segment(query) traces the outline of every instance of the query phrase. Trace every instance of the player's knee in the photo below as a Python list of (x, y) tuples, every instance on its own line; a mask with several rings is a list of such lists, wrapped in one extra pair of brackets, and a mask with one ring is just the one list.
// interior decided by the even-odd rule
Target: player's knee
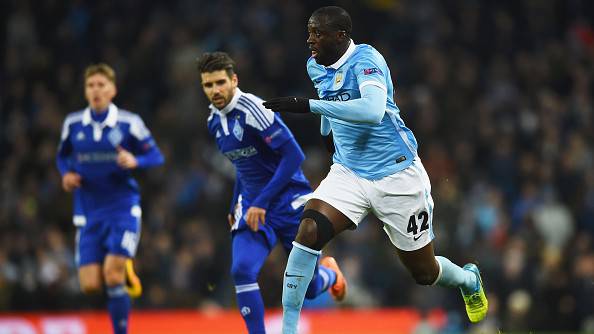
[(244, 284), (248, 284), (253, 283), (257, 281), (257, 274), (258, 273), (254, 272), (252, 264), (240, 261), (238, 262), (233, 262), (231, 268), (231, 275), (236, 285)]
[(317, 238), (317, 224), (313, 219), (309, 218), (304, 218), (301, 222), (299, 228), (298, 233), (295, 240), (300, 244), (305, 246), (311, 248), (315, 245)]
[(98, 280), (81, 280), (80, 283), (80, 288), (83, 293), (88, 295), (97, 294), (101, 292), (103, 287), (102, 288), (102, 284), (103, 283)]
[(435, 281), (437, 278), (438, 272), (433, 271), (433, 268), (428, 267), (426, 268), (420, 268), (411, 272), (412, 275), (416, 283), (420, 285), (432, 285)]
[(328, 218), (323, 214), (315, 210), (309, 209), (304, 211), (296, 240), (299, 243), (307, 247), (317, 250), (321, 250), (334, 236), (334, 229), (332, 224)]
[(437, 278), (432, 275), (426, 273), (422, 273), (420, 274), (413, 274), (413, 278), (414, 278), (417, 284), (422, 285), (432, 285), (435, 280)]
[(108, 267), (104, 269), (104, 276), (105, 284), (108, 286), (113, 286), (120, 285), (125, 283), (125, 267), (121, 267), (121, 269), (118, 265), (118, 267)]

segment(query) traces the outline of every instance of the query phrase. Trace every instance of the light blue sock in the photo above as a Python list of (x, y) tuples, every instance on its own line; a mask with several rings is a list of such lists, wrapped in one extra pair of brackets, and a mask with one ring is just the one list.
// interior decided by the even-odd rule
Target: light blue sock
[(107, 288), (108, 301), (107, 303), (108, 309), (112, 323), (114, 334), (126, 334), (128, 326), (128, 318), (131, 306), (131, 300), (123, 285), (112, 286)]
[(478, 284), (476, 276), (473, 272), (464, 269), (456, 265), (446, 258), (441, 256), (435, 256), (436, 259), (440, 267), (440, 270), (437, 278), (433, 285), (458, 288), (463, 289), (464, 292), (469, 293), (477, 290)]
[(283, 282), (283, 292), (282, 296), (283, 312), (283, 334), (297, 334), (297, 330), (300, 313), (308, 286), (312, 279), (318, 258), (321, 252), (309, 248), (293, 241), (293, 247), (289, 255)]

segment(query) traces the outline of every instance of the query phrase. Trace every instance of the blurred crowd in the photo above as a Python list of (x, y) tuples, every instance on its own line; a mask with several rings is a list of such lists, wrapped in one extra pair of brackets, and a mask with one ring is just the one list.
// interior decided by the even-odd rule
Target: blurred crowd
[[(115, 67), (119, 92), (114, 103), (142, 116), (166, 157), (165, 167), (135, 174), (141, 185), (143, 202), (143, 231), (136, 265), (146, 293), (134, 303), (136, 308), (226, 308), (234, 306), (234, 292), (229, 272), (230, 238), (226, 217), (234, 179), (233, 167), (217, 151), (206, 129), (207, 103), (201, 91), (195, 60), (203, 51), (226, 50), (236, 59), (241, 89), (266, 98), (285, 95), (315, 96), (304, 67), (309, 54), (305, 43), (307, 18), (321, 3), (312, 0), (188, 1), (40, 1), (10, 0), (0, 5), (0, 311), (96, 308), (104, 301), (80, 295), (74, 261), (74, 227), (71, 223), (71, 196), (61, 190), (61, 180), (54, 161), (63, 119), (70, 112), (84, 108), (82, 70), (91, 63), (103, 61)], [(354, 42), (374, 45), (386, 58), (396, 87), (396, 100), (403, 118), (419, 140), (419, 153), (431, 178), (435, 203), (435, 250), (458, 263), (479, 262), (491, 306), (487, 320), (474, 330), (594, 330), (594, 3), (588, 0), (512, 1), (367, 0), (334, 2), (352, 13)], [(443, 331), (456, 331), (467, 326), (462, 301), (457, 291), (416, 286), (400, 263), (377, 218), (371, 217), (355, 231), (346, 232), (330, 244), (325, 252), (337, 257), (350, 281), (351, 293), (343, 307), (414, 307), (424, 312), (443, 307), (449, 320)], [(284, 118), (307, 154), (304, 171), (314, 186), (325, 176), (331, 160), (317, 136), (318, 120), (314, 117), (288, 117)], [(259, 278), (267, 307), (279, 307), (285, 253), (276, 248)], [(323, 300), (316, 305), (335, 307)]]

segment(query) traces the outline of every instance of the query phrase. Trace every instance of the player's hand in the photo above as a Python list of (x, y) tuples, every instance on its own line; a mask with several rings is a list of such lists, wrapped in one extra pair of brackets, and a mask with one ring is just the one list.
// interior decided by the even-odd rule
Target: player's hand
[(81, 182), (82, 178), (81, 177), (78, 173), (72, 172), (68, 172), (63, 175), (62, 180), (62, 185), (63, 189), (67, 192), (70, 192), (77, 188), (81, 187)]
[(265, 209), (252, 206), (248, 210), (246, 214), (246, 222), (252, 231), (257, 232), (260, 224), (264, 224), (265, 223), (265, 219), (266, 211)]
[(132, 169), (137, 168), (138, 164), (137, 160), (134, 155), (120, 146), (116, 147), (118, 154), (117, 159), (116, 161), (119, 166), (124, 169)]
[(305, 98), (290, 96), (292, 97), (281, 97), (273, 98), (263, 102), (264, 107), (272, 110), (276, 112), (302, 113), (310, 113), (310, 108), (309, 99)]

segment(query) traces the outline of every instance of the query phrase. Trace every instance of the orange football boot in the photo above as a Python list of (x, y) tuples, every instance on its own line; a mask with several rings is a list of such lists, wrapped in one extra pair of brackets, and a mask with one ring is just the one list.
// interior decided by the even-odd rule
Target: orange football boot
[(324, 266), (330, 269), (336, 273), (336, 280), (334, 284), (329, 287), (328, 291), (334, 300), (338, 302), (342, 301), (345, 297), (347, 292), (347, 282), (336, 261), (333, 257), (328, 256), (320, 259), (320, 265)]

